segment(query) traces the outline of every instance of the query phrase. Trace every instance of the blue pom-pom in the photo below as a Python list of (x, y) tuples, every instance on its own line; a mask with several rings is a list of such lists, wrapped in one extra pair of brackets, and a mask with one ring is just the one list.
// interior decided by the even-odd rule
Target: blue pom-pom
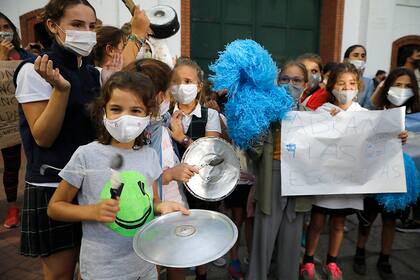
[(213, 89), (217, 91), (227, 89), (228, 93), (228, 100), (226, 104), (224, 113), (227, 119), (229, 135), (235, 144), (241, 148), (246, 150), (252, 140), (257, 137), (268, 129), (271, 122), (279, 121), (283, 119), (293, 106), (293, 100), (284, 87), (279, 87), (275, 85), (275, 81), (277, 74), (277, 68), (275, 63), (268, 52), (260, 45), (252, 40), (236, 40), (226, 46), (225, 50), (219, 53), (219, 57), (215, 63), (208, 68), (215, 73), (208, 78), (213, 84)]
[(416, 168), (414, 161), (405, 153), (403, 153), (405, 171), (407, 192), (405, 193), (386, 193), (374, 195), (376, 199), (380, 205), (383, 205), (385, 210), (389, 212), (394, 212), (397, 210), (401, 210), (405, 209), (409, 205), (416, 203), (418, 197), (420, 193), (420, 185), (419, 174)]

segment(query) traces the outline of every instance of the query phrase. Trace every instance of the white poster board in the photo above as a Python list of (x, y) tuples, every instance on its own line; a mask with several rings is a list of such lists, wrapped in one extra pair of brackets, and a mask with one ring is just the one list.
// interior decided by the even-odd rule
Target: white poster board
[(400, 192), (406, 192), (406, 186), (401, 141), (397, 136), (404, 128), (405, 107), (382, 111), (342, 112), (333, 117), (328, 113), (304, 112), (290, 112), (286, 120), (282, 121), (281, 140), (281, 160), (282, 196), (302, 195), (353, 194)]

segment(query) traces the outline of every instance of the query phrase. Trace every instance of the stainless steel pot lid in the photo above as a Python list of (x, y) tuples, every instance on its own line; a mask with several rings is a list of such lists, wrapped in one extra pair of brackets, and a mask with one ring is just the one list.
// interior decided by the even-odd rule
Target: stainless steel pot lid
[(151, 263), (167, 267), (183, 268), (203, 265), (219, 258), (226, 254), (232, 247), (235, 243), (238, 237), (238, 231), (234, 223), (226, 216), (220, 213), (212, 211), (192, 209), (189, 216), (182, 215), (179, 211), (158, 217), (142, 228), (137, 232), (133, 240), (133, 246), (134, 250), (138, 256)]
[(150, 36), (160, 39), (168, 38), (172, 36), (177, 33), (180, 27), (176, 11), (172, 7), (165, 5), (159, 5), (151, 8), (146, 11), (146, 14), (149, 19), (150, 23), (150, 29), (154, 32)]
[[(203, 166), (200, 170), (199, 174), (195, 174), (185, 185), (188, 191), (196, 197), (206, 201), (216, 201), (221, 200), (230, 194), (234, 189), (240, 177), (240, 163), (232, 146), (223, 139), (214, 137), (203, 137), (193, 142), (185, 152), (182, 158), (182, 162), (190, 165), (199, 166)], [(217, 158), (223, 158), (223, 160), (220, 164), (213, 166), (208, 164), (204, 166), (202, 165), (208, 163)]]

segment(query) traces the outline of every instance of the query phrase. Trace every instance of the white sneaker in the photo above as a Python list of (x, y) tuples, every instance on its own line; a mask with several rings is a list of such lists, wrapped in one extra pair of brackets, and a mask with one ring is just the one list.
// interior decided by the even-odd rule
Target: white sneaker
[(212, 264), (218, 267), (224, 267), (226, 264), (226, 260), (222, 257), (220, 258), (219, 258), (212, 262)]

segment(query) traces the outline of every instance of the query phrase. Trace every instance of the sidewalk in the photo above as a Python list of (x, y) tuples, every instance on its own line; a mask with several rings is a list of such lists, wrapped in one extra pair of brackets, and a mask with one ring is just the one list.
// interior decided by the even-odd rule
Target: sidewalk
[[(6, 209), (6, 200), (2, 184), (0, 190), (0, 279), (16, 280), (21, 279), (29, 280), (42, 279), (41, 265), (38, 259), (23, 257), (18, 254), (19, 241), (20, 233), (18, 228), (8, 230), (2, 226)], [(367, 275), (363, 277), (356, 274), (352, 271), (352, 259), (354, 254), (357, 235), (357, 220), (354, 215), (349, 217), (346, 224), (349, 230), (345, 235), (339, 259), (345, 279), (348, 280), (358, 279), (363, 280), (373, 280), (380, 279), (376, 269), (376, 262), (380, 247), (380, 232), (381, 230), (380, 219), (378, 219), (373, 227), (370, 239), (367, 248), (367, 256), (368, 270)], [(420, 280), (420, 233), (406, 234), (397, 232), (396, 234), (391, 261), (394, 272), (398, 279), (411, 280)], [(218, 268), (211, 264), (209, 264), (208, 280), (224, 280), (229, 279), (226, 268)], [(324, 260), (328, 244), (328, 235), (324, 232), (321, 237), (317, 255), (317, 259)], [(24, 180), (24, 166), (21, 167), (18, 202), (21, 206), (23, 196)], [(245, 254), (246, 249), (242, 238), (240, 251), (242, 260)], [(3, 161), (0, 155), (0, 173), (2, 176), (3, 170)], [(193, 280), (194, 276), (189, 276), (186, 280)], [(194, 275), (192, 271), (188, 271), (190, 275)], [(317, 265), (320, 271), (321, 267), (319, 263)], [(165, 280), (167, 277), (161, 277), (161, 280)]]

